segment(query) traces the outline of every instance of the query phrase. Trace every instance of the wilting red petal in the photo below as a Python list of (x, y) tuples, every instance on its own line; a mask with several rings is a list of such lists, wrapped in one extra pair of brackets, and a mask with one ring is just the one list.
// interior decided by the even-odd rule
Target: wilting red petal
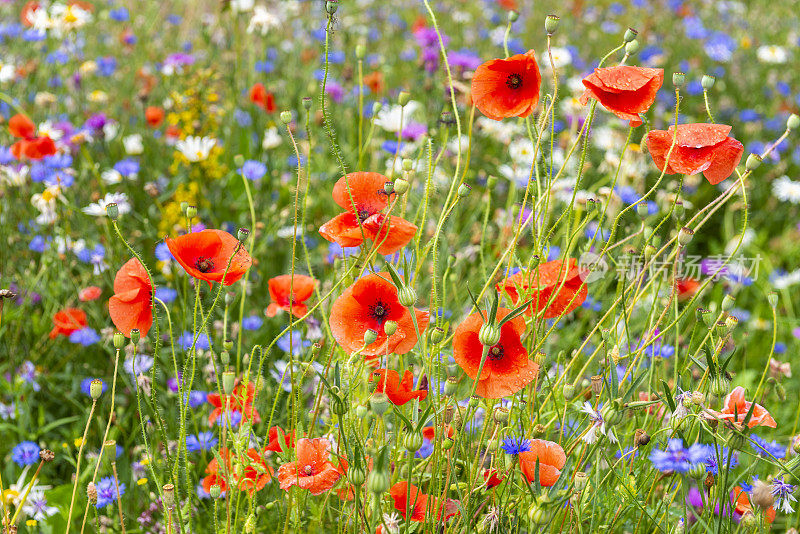
[(69, 336), (70, 334), (87, 326), (87, 319), (84, 311), (76, 308), (66, 308), (54, 314), (53, 319), (54, 326), (49, 335), (50, 339), (53, 339), (59, 335)]
[(353, 247), (361, 245), (365, 236), (359, 226), (357, 218), (353, 213), (345, 212), (333, 218), (321, 226), (319, 230), (320, 235), (328, 241), (337, 243), (342, 247)]
[(582, 81), (586, 89), (580, 100), (585, 105), (591, 97), (596, 99), (608, 110), (624, 120), (629, 120), (632, 127), (643, 124), (638, 114), (647, 111), (654, 101), (657, 93), (663, 82), (663, 69), (657, 69), (627, 66), (617, 66), (606, 68), (599, 68)]
[(381, 213), (370, 216), (363, 224), (366, 233), (368, 231), (368, 237), (378, 245), (378, 253), (384, 255), (392, 254), (398, 251), (411, 241), (419, 228), (401, 217), (393, 216), (389, 218)]
[(406, 369), (401, 380), (397, 371), (386, 369), (377, 369), (374, 374), (380, 378), (377, 386), (376, 391), (385, 393), (392, 403), (399, 406), (417, 398), (421, 401), (427, 397), (427, 390), (422, 389), (418, 390), (413, 390), (413, 374)]

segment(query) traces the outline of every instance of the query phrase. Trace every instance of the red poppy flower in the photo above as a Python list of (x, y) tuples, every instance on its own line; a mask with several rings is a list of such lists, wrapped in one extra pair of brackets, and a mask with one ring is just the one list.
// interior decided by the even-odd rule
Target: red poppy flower
[(375, 391), (385, 393), (389, 399), (393, 404), (398, 406), (403, 405), (417, 397), (421, 401), (427, 397), (427, 389), (413, 390), (413, 376), (410, 370), (405, 371), (401, 380), (398, 372), (393, 370), (385, 369), (379, 369), (374, 372), (374, 376), (378, 377), (378, 384)]
[(23, 25), (27, 27), (32, 27), (34, 23), (34, 19), (35, 13), (40, 7), (40, 2), (32, 0), (26, 3), (23, 7), (20, 13), (20, 20)]
[(205, 470), (207, 476), (203, 479), (202, 484), (205, 492), (208, 493), (213, 485), (218, 485), (222, 491), (227, 491), (227, 477), (233, 478), (231, 456), (230, 452), (226, 447), (219, 450), (219, 455), (225, 464), (225, 468), (222, 467), (216, 457), (210, 461)]
[(498, 476), (498, 473), (496, 469), (485, 469), (483, 473), (484, 480), (487, 484), (487, 489), (490, 489), (496, 487), (504, 481), (504, 477)]
[[(721, 411), (708, 410), (709, 414), (713, 414), (713, 418), (729, 420), (735, 423), (742, 424), (753, 403), (745, 399), (745, 391), (742, 386), (738, 386), (731, 391), (726, 397)], [(751, 417), (747, 425), (750, 428), (761, 426), (776, 428), (776, 422), (766, 409), (759, 404), (756, 403)]]
[(243, 469), (241, 477), (238, 483), (239, 490), (246, 491), (251, 495), (264, 488), (267, 483), (271, 480), (274, 470), (265, 463), (264, 459), (256, 449), (252, 448), (247, 450), (246, 457), (242, 461)]
[(22, 159), (23, 156), (33, 160), (38, 160), (56, 153), (56, 147), (54, 141), (47, 136), (36, 136), (36, 125), (27, 117), (21, 114), (17, 114), (9, 119), (8, 127), (11, 135), (20, 139), (11, 146), (11, 152), (16, 159)]
[(264, 84), (260, 83), (256, 83), (249, 89), (249, 99), (267, 112), (271, 113), (277, 111), (274, 95), (266, 90)]
[(230, 402), (226, 395), (214, 393), (207, 395), (207, 401), (212, 404), (215, 408), (209, 416), (209, 424), (214, 424), (219, 417), (228, 409), (232, 412), (239, 412), (242, 416), (242, 421), (247, 421), (251, 420), (255, 423), (260, 422), (260, 415), (253, 405), (255, 394), (255, 388), (252, 383), (248, 383), (246, 387), (242, 383), (235, 386), (230, 396)]
[[(741, 142), (728, 135), (732, 126), (717, 124), (697, 123), (679, 125), (675, 135), (675, 126), (670, 126), (668, 130), (651, 130), (646, 138), (647, 147), (656, 166), (667, 174), (682, 174), (691, 175), (701, 172), (711, 184), (717, 184), (731, 175), (742, 158), (744, 148)], [(674, 136), (676, 145), (670, 151)]]
[(593, 98), (600, 102), (606, 109), (622, 119), (630, 121), (630, 126), (635, 127), (643, 124), (639, 114), (647, 111), (654, 101), (657, 93), (663, 82), (664, 76), (663, 69), (646, 68), (630, 66), (617, 66), (605, 68), (598, 68), (582, 81), (586, 89), (579, 101), (584, 105), (588, 102), (589, 98)]
[(153, 290), (146, 271), (138, 259), (132, 258), (119, 269), (115, 277), (114, 286), (114, 294), (109, 301), (109, 314), (116, 328), (128, 338), (132, 329), (139, 329), (142, 336), (146, 336), (152, 324), (153, 319), (152, 310), (152, 298)]
[(54, 339), (60, 335), (68, 337), (70, 334), (87, 326), (87, 319), (84, 311), (76, 308), (66, 308), (56, 313), (53, 317), (53, 322), (54, 326), (49, 335), (50, 339)]
[(504, 9), (511, 11), (518, 11), (518, 6), (516, 0), (497, 0), (498, 5)]
[[(395, 508), (401, 515), (405, 519), (416, 522), (423, 522), (425, 519), (426, 511), (429, 506), (433, 507), (437, 516), (437, 520), (445, 521), (458, 513), (457, 502), (451, 499), (447, 499), (443, 506), (437, 506), (437, 500), (435, 497), (423, 494), (417, 487), (404, 481), (394, 484), (390, 489), (390, 495), (394, 502)], [(407, 517), (407, 511), (411, 513)]]
[(390, 180), (384, 175), (373, 172), (354, 172), (337, 180), (333, 190), (333, 199), (339, 206), (347, 211), (333, 218), (320, 227), (319, 232), (326, 240), (337, 243), (343, 247), (353, 247), (361, 245), (366, 238), (374, 241), (378, 247), (378, 253), (383, 255), (392, 254), (405, 246), (416, 235), (417, 227), (403, 218), (395, 216), (388, 217), (381, 212), (388, 206), (390, 195), (384, 191), (385, 183)]
[[(742, 487), (738, 486), (735, 486), (731, 493), (731, 500), (735, 505), (735, 510), (738, 514), (743, 515), (748, 512), (753, 512), (748, 493), (744, 491)], [(773, 523), (776, 513), (774, 506), (770, 506), (766, 511), (765, 514), (768, 524)]]
[(512, 117), (528, 117), (538, 105), (541, 83), (541, 77), (534, 50), (530, 50), (524, 54), (518, 54), (505, 59), (496, 59), (485, 62), (476, 69), (471, 82), (471, 97), (476, 107), (488, 118), (496, 120)]
[[(221, 282), (228, 287), (240, 279), (252, 264), (252, 259), (244, 247), (239, 245), (238, 239), (225, 231), (208, 229), (183, 235), (173, 239), (167, 237), (165, 241), (174, 258), (186, 271), (189, 275), (199, 280), (206, 280), (211, 288), (213, 282)], [(224, 280), (223, 276), (229, 261), (231, 262)]]
[(150, 127), (156, 128), (160, 126), (163, 121), (165, 114), (163, 108), (152, 106), (148, 106), (145, 111), (145, 117), (147, 122)]
[(554, 485), (560, 476), (560, 470), (564, 467), (566, 460), (565, 452), (561, 446), (554, 442), (538, 439), (530, 440), (530, 450), (519, 453), (520, 466), (529, 483), (533, 483), (535, 478), (535, 467), (538, 458), (539, 466), (539, 482), (542, 487), (549, 487)]
[[(544, 263), (529, 271), (521, 271), (509, 277), (495, 286), (498, 291), (505, 291), (515, 305), (521, 300), (534, 299), (526, 313), (530, 315), (544, 310), (542, 318), (546, 319), (558, 317), (570, 313), (582, 304), (588, 296), (588, 289), (581, 276), (581, 272), (576, 259), (572, 258), (568, 260), (568, 267), (564, 267), (562, 260), (556, 260)], [(552, 293), (560, 287), (554, 298)]]
[(363, 77), (363, 82), (370, 90), (374, 94), (378, 94), (382, 92), (384, 88), (383, 74), (378, 71), (373, 71)]
[(88, 286), (80, 291), (78, 297), (80, 301), (85, 302), (96, 300), (100, 296), (102, 292), (100, 288), (96, 286)]
[(268, 435), (268, 443), (264, 450), (266, 451), (281, 452), (285, 452), (284, 446), (290, 449), (294, 447), (294, 432), (286, 433), (282, 428), (275, 426), (270, 428)]
[(450, 425), (446, 425), (443, 433), (441, 429), (437, 430), (432, 426), (430, 426), (423, 428), (422, 433), (423, 437), (432, 442), (437, 435), (441, 437), (441, 434), (444, 433), (449, 438), (453, 437), (455, 432), (454, 428)]
[[(480, 377), (477, 376), (482, 354), (483, 347), (479, 339), (479, 331), (484, 322), (482, 313), (474, 313), (466, 318), (457, 328), (454, 335), (453, 346), (454, 359), (469, 377), (477, 382), (476, 395), (486, 398), (499, 398), (513, 394), (523, 388), (537, 377), (539, 368), (533, 359), (529, 359), (527, 351), (520, 340), (525, 328), (524, 318), (518, 316), (503, 325), (500, 330), (500, 341), (490, 348)], [(504, 308), (498, 308), (497, 319), (501, 320), (512, 311)]]
[(701, 285), (700, 281), (693, 278), (681, 278), (676, 280), (676, 290), (680, 300), (684, 300), (693, 296), (698, 290)]
[(268, 282), (268, 286), (271, 302), (266, 311), (267, 317), (274, 317), (280, 309), (291, 313), (296, 317), (300, 318), (308, 312), (308, 307), (304, 302), (311, 297), (314, 291), (316, 280), (313, 278), (305, 275), (295, 274), (293, 278), (291, 274), (287, 274), (271, 278)]
[(278, 471), (278, 477), (281, 489), (288, 490), (292, 485), (308, 490), (313, 495), (318, 495), (331, 489), (341, 476), (340, 470), (329, 460), (330, 450), (329, 440), (318, 438), (311, 439), (303, 438), (297, 441), (296, 452), (296, 461), (281, 465)]
[[(341, 347), (350, 353), (362, 349), (366, 331), (370, 329), (377, 333), (377, 340), (360, 351), (363, 356), (374, 356), (392, 353), (404, 354), (410, 351), (417, 343), (417, 336), (412, 317), (408, 309), (400, 304), (396, 287), (380, 274), (369, 274), (360, 279), (344, 291), (331, 308), (330, 325), (334, 337)], [(429, 324), (429, 312), (415, 309), (417, 325), (421, 335)], [(384, 331), (384, 324), (389, 320), (397, 322), (397, 328), (394, 334), (388, 337)]]

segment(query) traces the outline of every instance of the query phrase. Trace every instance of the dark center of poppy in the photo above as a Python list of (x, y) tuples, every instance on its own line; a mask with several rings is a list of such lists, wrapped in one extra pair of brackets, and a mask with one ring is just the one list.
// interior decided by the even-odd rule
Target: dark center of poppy
[(304, 467), (304, 471), (306, 475), (311, 475), (313, 472), (313, 468), (311, 465), (307, 465)]
[(200, 272), (205, 273), (211, 271), (214, 267), (214, 263), (212, 259), (199, 256), (195, 262), (195, 266)]
[(388, 306), (381, 301), (377, 301), (377, 302), (370, 306), (370, 316), (375, 320), (382, 323), (385, 319), (389, 312)]
[(517, 89), (522, 86), (522, 76), (516, 73), (512, 73), (507, 77), (506, 84), (510, 89)]
[(504, 355), (504, 350), (502, 346), (498, 343), (490, 348), (488, 354), (489, 359), (496, 361), (502, 359)]
[(371, 216), (371, 212), (369, 210), (365, 209), (359, 209), (357, 213), (357, 217), (359, 221), (363, 222), (364, 221)]

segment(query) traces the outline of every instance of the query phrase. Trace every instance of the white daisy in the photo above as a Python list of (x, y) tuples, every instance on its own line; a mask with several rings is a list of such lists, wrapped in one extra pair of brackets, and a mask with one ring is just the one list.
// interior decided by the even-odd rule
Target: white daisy
[[(421, 105), (415, 101), (410, 101), (404, 108), (398, 104), (397, 105), (385, 106), (379, 111), (375, 120), (375, 125), (380, 127), (389, 132), (396, 132), (401, 129), (404, 124), (408, 124), (410, 118)], [(401, 110), (402, 112), (402, 125), (401, 122)]]
[(185, 158), (191, 162), (198, 162), (207, 159), (211, 150), (216, 144), (216, 139), (209, 137), (190, 136), (176, 142), (176, 148)]
[(791, 180), (788, 176), (784, 175), (774, 181), (772, 185), (773, 193), (778, 199), (784, 202), (788, 202), (794, 204), (800, 204), (800, 182)]
[(113, 203), (117, 204), (118, 209), (120, 214), (130, 213), (131, 207), (126, 194), (124, 193), (107, 193), (105, 197), (83, 208), (82, 211), (88, 215), (99, 217), (106, 216), (106, 209), (108, 205)]
[(277, 128), (273, 127), (265, 130), (262, 142), (262, 147), (265, 151), (276, 147), (281, 144), (282, 140)]
[(788, 59), (788, 53), (785, 48), (777, 45), (765, 45), (757, 48), (757, 57), (762, 63), (775, 64), (784, 64)]
[(282, 23), (281, 19), (276, 15), (268, 10), (265, 6), (259, 5), (254, 7), (253, 14), (247, 28), (247, 33), (251, 34), (257, 32), (262, 36), (267, 34), (272, 29), (279, 28)]
[(130, 155), (137, 155), (142, 154), (144, 150), (142, 136), (139, 134), (133, 134), (123, 138), (123, 143), (126, 153)]

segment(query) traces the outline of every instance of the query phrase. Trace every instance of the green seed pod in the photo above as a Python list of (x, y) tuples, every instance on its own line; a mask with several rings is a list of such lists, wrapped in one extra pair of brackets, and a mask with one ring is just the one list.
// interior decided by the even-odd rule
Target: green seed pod
[(98, 379), (93, 379), (90, 384), (90, 397), (94, 400), (99, 399), (102, 394), (103, 390), (103, 384), (102, 380)]
[(636, 53), (639, 49), (639, 43), (637, 39), (633, 39), (633, 40), (627, 43), (625, 49), (625, 53), (630, 56), (636, 54)]
[(694, 232), (693, 230), (687, 227), (682, 227), (678, 233), (678, 241), (683, 247), (689, 244), (693, 238)]
[(132, 329), (130, 333), (130, 338), (131, 342), (135, 345), (139, 343), (140, 339), (140, 333), (139, 329)]
[(787, 128), (788, 130), (792, 130), (797, 129), (800, 125), (800, 117), (796, 114), (791, 114), (787, 120)]
[(512, 9), (508, 11), (508, 22), (512, 23), (517, 21), (519, 17), (519, 13)]
[(575, 475), (575, 481), (574, 479), (575, 487), (577, 490), (581, 491), (587, 487), (589, 479), (588, 475), (584, 472), (577, 472)]
[(751, 153), (747, 158), (745, 164), (745, 171), (752, 171), (758, 168), (761, 164), (763, 160), (759, 154)]
[(451, 376), (447, 378), (445, 382), (444, 391), (445, 395), (452, 396), (455, 392), (457, 388), (457, 379)]
[(165, 484), (162, 489), (162, 503), (164, 507), (168, 509), (172, 508), (175, 504), (174, 485), (172, 484)]
[(186, 215), (190, 220), (196, 217), (197, 215), (197, 210), (196, 206), (189, 205), (186, 209)]
[(285, 110), (280, 113), (280, 117), (281, 121), (284, 125), (289, 125), (292, 121), (292, 115), (291, 111)]
[(113, 343), (114, 347), (118, 350), (123, 348), (125, 344), (125, 336), (120, 332), (115, 332), (113, 336)]
[(432, 329), (431, 334), (431, 343), (438, 344), (444, 339), (446, 331), (442, 328), (437, 326)]
[(210, 495), (213, 499), (217, 499), (220, 497), (221, 493), (221, 488), (219, 485), (215, 484), (210, 487), (209, 493)]
[(557, 30), (560, 21), (560, 17), (551, 14), (546, 16), (545, 21), (545, 28), (547, 35), (552, 36)]
[(231, 371), (225, 371), (222, 375), (222, 381), (223, 391), (225, 395), (231, 395), (234, 388), (235, 380), (235, 373)]
[(369, 346), (377, 340), (378, 334), (375, 330), (371, 329), (367, 329), (364, 334), (363, 339), (364, 345)]
[(356, 47), (355, 50), (356, 58), (360, 60), (364, 59), (364, 58), (366, 54), (366, 48), (364, 44), (359, 43)]
[(462, 183), (458, 188), (457, 192), (459, 197), (461, 198), (465, 198), (469, 196), (471, 192), (471, 186), (465, 183)]
[(410, 99), (410, 95), (409, 93), (405, 91), (401, 91), (398, 95), (398, 102), (401, 106), (405, 106), (409, 103)]
[(393, 321), (387, 321), (384, 325), (384, 332), (387, 336), (391, 336), (392, 335), (397, 331), (397, 326), (398, 328), (397, 322)]
[(716, 79), (714, 76), (705, 74), (702, 78), (701, 81), (701, 85), (704, 90), (706, 90), (710, 89), (714, 86)]
[(675, 72), (672, 76), (672, 81), (673, 85), (677, 87), (681, 87), (684, 85), (685, 81), (685, 74), (682, 72)]
[(375, 392), (370, 398), (369, 401), (371, 410), (379, 417), (383, 415), (387, 411), (391, 405), (387, 395), (384, 393)]
[(769, 303), (772, 308), (776, 308), (778, 303), (778, 295), (773, 291), (772, 291), (767, 295), (767, 299)]
[(115, 203), (110, 203), (106, 205), (106, 213), (109, 218), (113, 221), (117, 220), (119, 216), (119, 206)]
[(405, 194), (408, 190), (410, 185), (408, 181), (403, 178), (397, 178), (394, 183), (394, 191), (397, 195), (401, 196)]
[(628, 43), (632, 41), (637, 37), (638, 33), (635, 29), (629, 28), (625, 32), (624, 36), (624, 40), (627, 44)]

